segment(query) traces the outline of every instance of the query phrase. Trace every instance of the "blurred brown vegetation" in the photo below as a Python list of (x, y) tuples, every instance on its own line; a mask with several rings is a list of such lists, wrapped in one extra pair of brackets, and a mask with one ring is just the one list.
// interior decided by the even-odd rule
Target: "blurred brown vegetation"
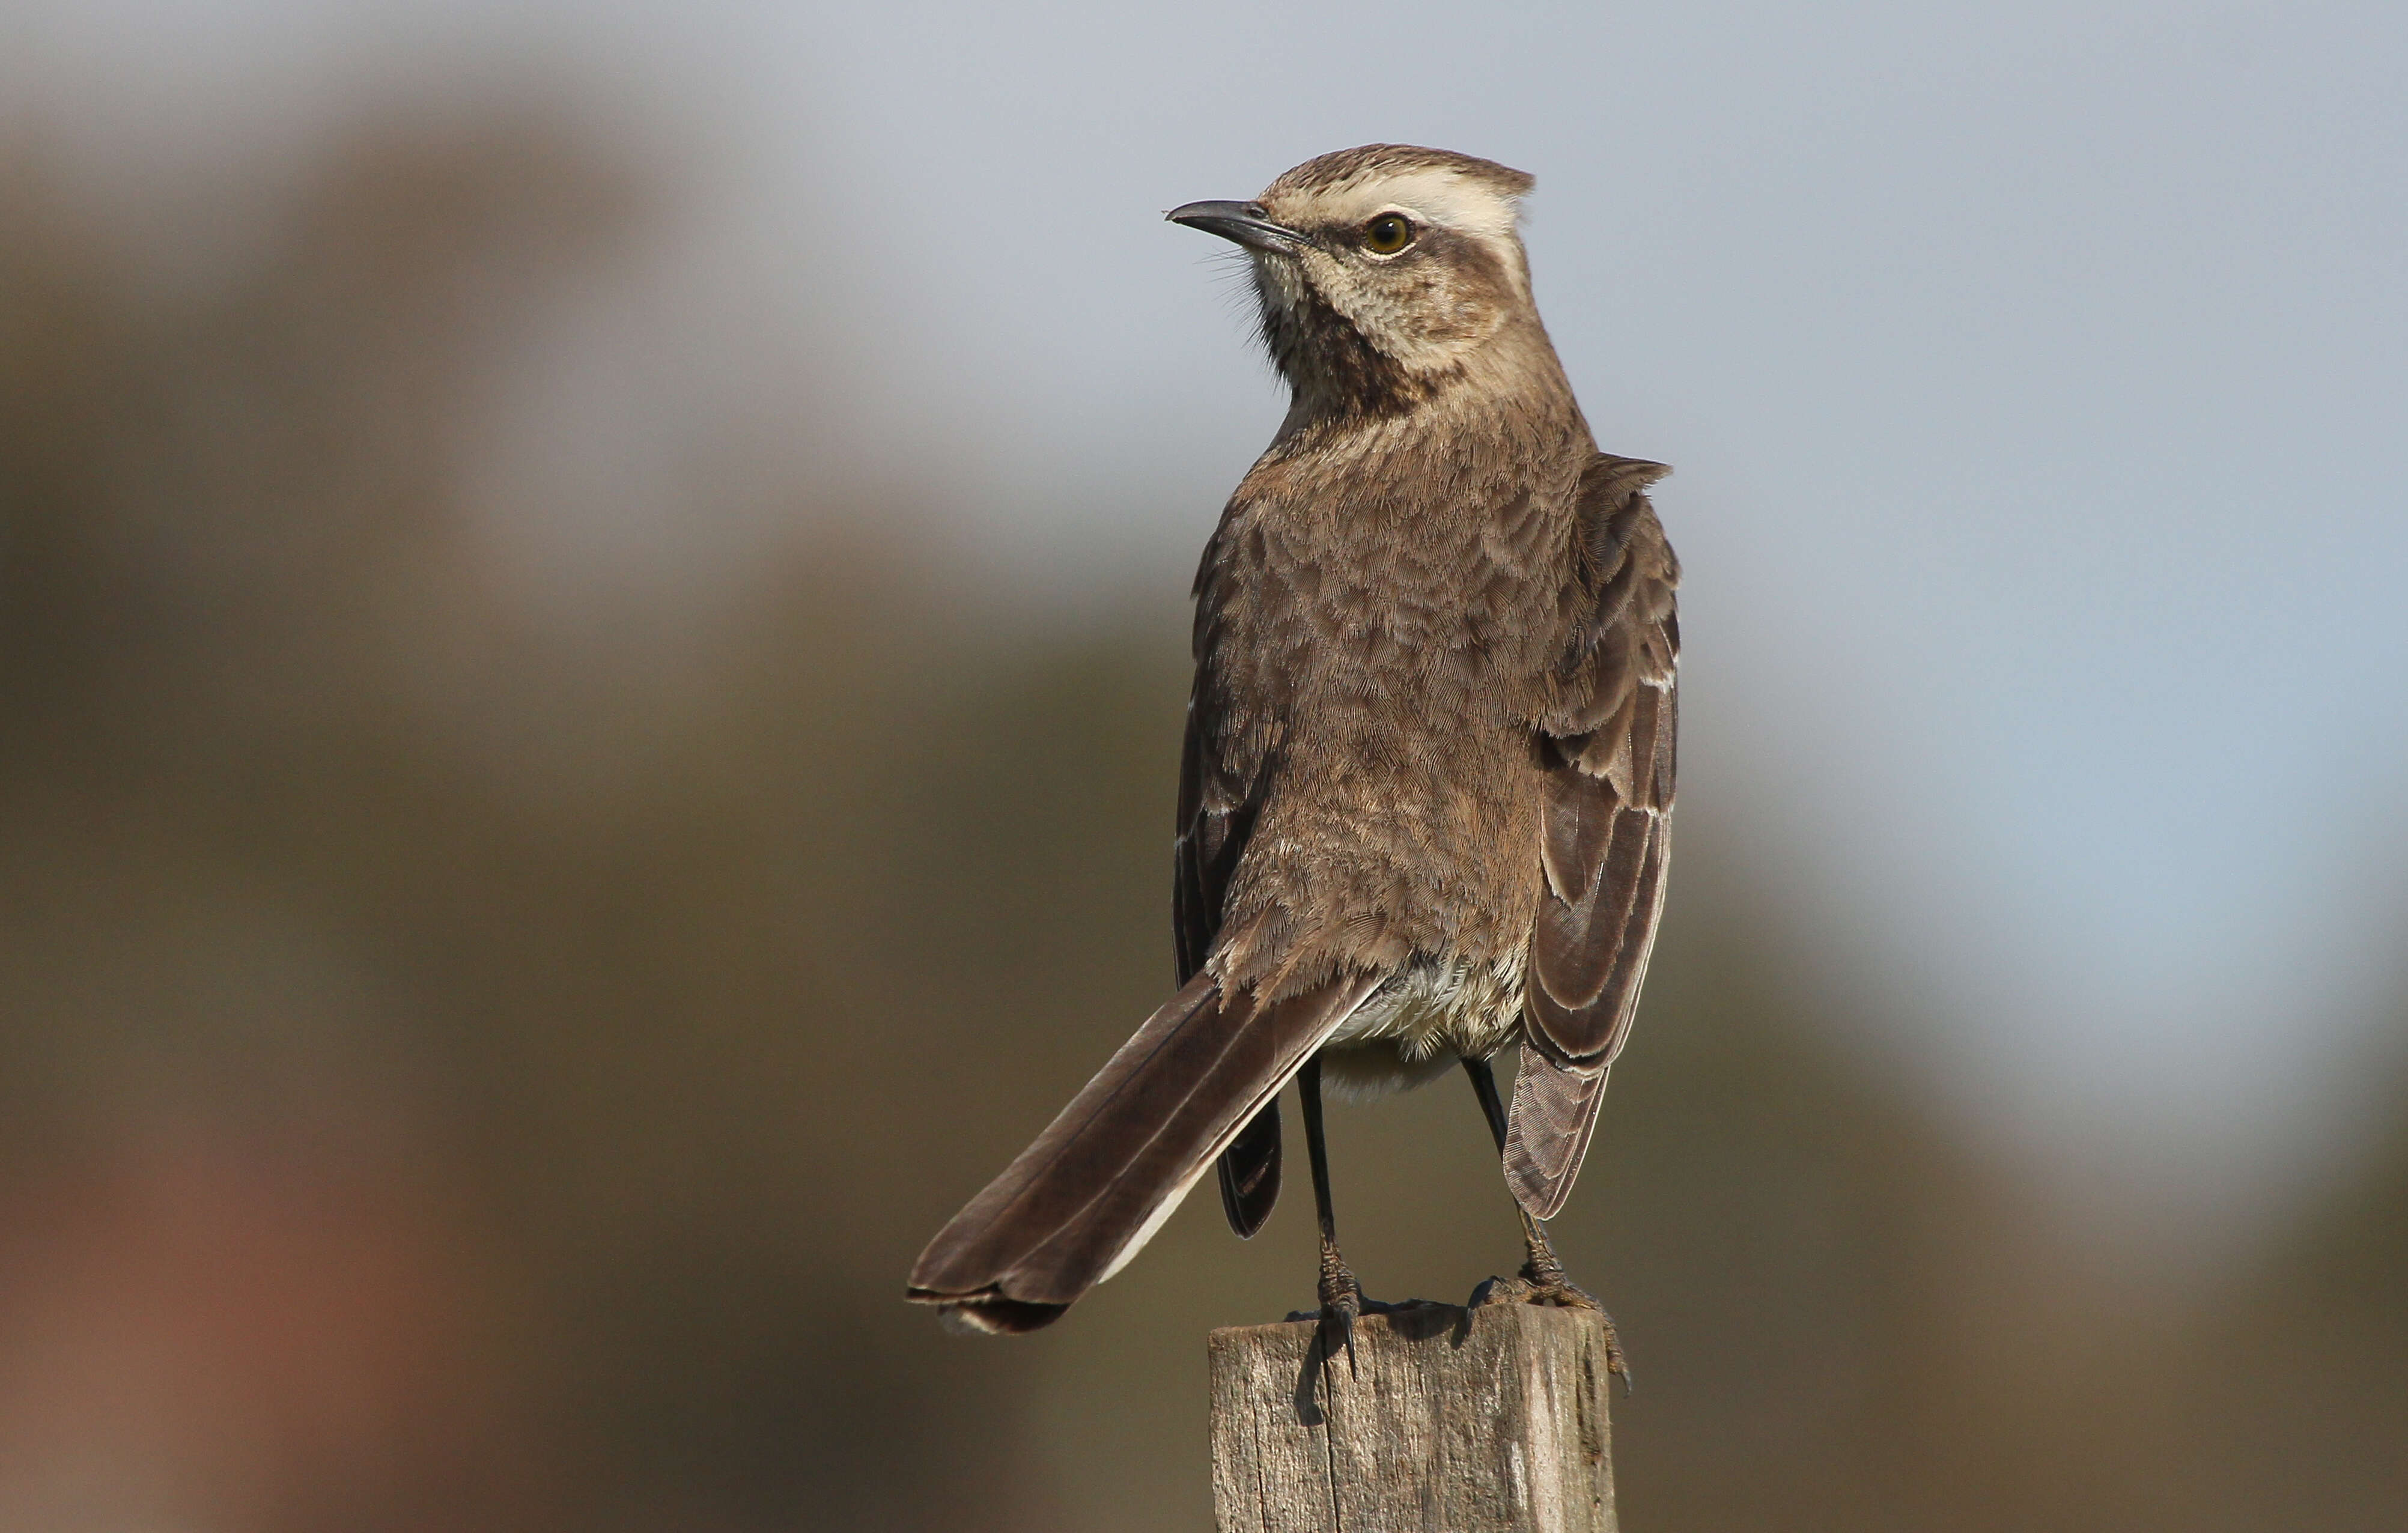
[[(1036, 1529), (1204, 1526), (1202, 1333), (1303, 1303), (1312, 1265), (1296, 1208), (1241, 1246), (1200, 1198), (1137, 1265), (1051, 1333), (1020, 1342), (955, 1339), (898, 1301), (918, 1242), (1039, 1126), (1159, 996), (1168, 978), (1165, 872), (1184, 612), (1166, 607), (1069, 634), (995, 608), (862, 503), (849, 465), (790, 490), (797, 539), (703, 611), (639, 604), (580, 638), (529, 616), (494, 565), (468, 485), (494, 387), (545, 292), (644, 229), (641, 190), (566, 136), (522, 120), (460, 132), (362, 131), (225, 273), (185, 286), (145, 281), (33, 150), (0, 153), (0, 1526)], [(2408, 1512), (2408, 1137), (2327, 1188), (2248, 1273), (2169, 1295), (2080, 1241), (1914, 1090), (1833, 1040), (1867, 996), (1833, 994), (1796, 954), (1812, 929), (1750, 892), (1748, 854), (1696, 813), (1645, 1018), (1563, 1244), (1620, 1315), (1641, 1381), (1616, 1426), (1632, 1528), (2397, 1528)], [(1373, 1291), (1455, 1297), (1513, 1257), (1513, 1227), (1469, 1095), (1445, 1086), (1337, 1119), (1341, 1219)]]

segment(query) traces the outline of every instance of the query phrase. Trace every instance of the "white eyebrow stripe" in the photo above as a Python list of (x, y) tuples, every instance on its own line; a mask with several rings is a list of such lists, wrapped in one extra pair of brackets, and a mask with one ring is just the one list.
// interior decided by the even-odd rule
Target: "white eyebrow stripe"
[(1325, 206), (1340, 222), (1358, 222), (1392, 208), (1455, 230), (1498, 241), (1512, 237), (1518, 218), (1517, 201), (1451, 169), (1434, 168), (1369, 178), (1325, 193)]

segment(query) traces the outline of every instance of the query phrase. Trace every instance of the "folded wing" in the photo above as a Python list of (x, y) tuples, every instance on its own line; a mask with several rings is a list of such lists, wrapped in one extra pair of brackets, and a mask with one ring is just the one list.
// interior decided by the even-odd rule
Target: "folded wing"
[[(1179, 981), (1184, 985), (1202, 968), (1218, 936), (1228, 881), (1247, 844), (1265, 783), (1262, 761), (1254, 761), (1252, 771), (1233, 772), (1224, 748), (1213, 674), (1218, 603), (1199, 573), (1195, 652), (1198, 668), (1190, 698), (1183, 743), (1174, 852), (1173, 922)], [(1218, 1161), (1218, 1181), (1226, 1218), (1238, 1235), (1251, 1239), (1268, 1218), (1279, 1196), (1282, 1176), (1282, 1125), (1276, 1098), (1266, 1102), (1224, 1150)], [(1208, 545), (1204, 568), (1213, 564), (1213, 548)]]
[(1539, 722), (1547, 797), (1541, 853), (1545, 883), (1528, 953), (1525, 1051), (1513, 1097), (1503, 1166), (1517, 1198), (1536, 1218), (1553, 1217), (1569, 1195), (1590, 1140), (1610, 1067), (1628, 1035), (1661, 910), (1675, 772), (1678, 566), (1644, 492), (1670, 470), (1662, 465), (1599, 455), (1584, 478), (1581, 494), (1585, 571), (1596, 595), (1586, 622), (1560, 668), (1553, 705)]

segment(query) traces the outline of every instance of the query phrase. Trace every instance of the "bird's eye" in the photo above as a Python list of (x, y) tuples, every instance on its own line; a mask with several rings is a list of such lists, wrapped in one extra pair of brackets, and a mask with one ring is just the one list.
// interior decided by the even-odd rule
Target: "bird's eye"
[(1364, 226), (1363, 240), (1365, 247), (1373, 253), (1384, 255), (1394, 254), (1405, 249), (1412, 241), (1414, 231), (1412, 223), (1400, 214), (1385, 213), (1373, 218)]

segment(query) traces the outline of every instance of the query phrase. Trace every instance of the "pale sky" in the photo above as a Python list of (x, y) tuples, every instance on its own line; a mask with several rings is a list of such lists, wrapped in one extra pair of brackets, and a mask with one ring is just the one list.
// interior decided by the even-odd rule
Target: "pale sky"
[[(1834, 964), (1880, 964), (1932, 1030), (1896, 1039), (2009, 1144), (2045, 1149), (2077, 1175), (2137, 1165), (2202, 1187), (2288, 1175), (2342, 1103), (2408, 934), (2408, 7), (2200, 3), (1572, 6), (977, 4), (324, 4), (22, 0), (0, 20), (0, 90), (127, 184), (199, 186), (369, 102), (468, 106), (535, 78), (613, 125), (674, 186), (678, 238), (558, 351), (580, 374), (526, 381), (536, 445), (497, 471), (571, 487), (580, 520), (526, 536), (622, 572), (738, 549), (765, 529), (711, 525), (653, 496), (682, 440), (729, 438), (808, 465), (829, 448), (921, 491), (962, 547), (1063, 609), (1177, 597), (1220, 502), (1281, 409), (1217, 251), (1158, 213), (1191, 198), (1245, 195), (1312, 153), (1383, 138), (1467, 150), (1536, 173), (1528, 234), (1540, 302), (1603, 444), (1677, 466), (1658, 503), (1685, 564), (1684, 803), (1764, 833), (1768, 877), (1842, 941)], [(801, 405), (783, 388), (833, 346), (859, 388)]]

